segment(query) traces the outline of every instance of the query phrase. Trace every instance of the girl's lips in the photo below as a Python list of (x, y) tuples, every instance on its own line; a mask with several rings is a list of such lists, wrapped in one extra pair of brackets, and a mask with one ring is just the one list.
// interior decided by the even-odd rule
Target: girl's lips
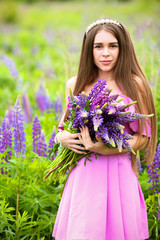
[(103, 60), (105, 61), (100, 61), (102, 64), (107, 65), (111, 63), (111, 60)]

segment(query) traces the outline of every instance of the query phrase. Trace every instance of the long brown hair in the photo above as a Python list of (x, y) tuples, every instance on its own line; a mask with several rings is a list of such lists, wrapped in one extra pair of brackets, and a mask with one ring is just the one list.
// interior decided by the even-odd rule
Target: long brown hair
[[(98, 76), (98, 70), (94, 63), (93, 54), (93, 46), (95, 37), (97, 33), (101, 30), (105, 30), (113, 34), (118, 41), (119, 47), (119, 54), (117, 62), (114, 68), (114, 78), (118, 86), (126, 96), (130, 97), (133, 101), (137, 101), (136, 107), (136, 111), (140, 113), (147, 114), (153, 113), (155, 115), (150, 119), (151, 121), (152, 136), (146, 147), (148, 150), (148, 156), (147, 154), (148, 163), (152, 163), (156, 149), (157, 133), (156, 112), (152, 92), (147, 79), (138, 62), (134, 48), (133, 44), (128, 31), (125, 26), (121, 23), (122, 28), (121, 28), (115, 24), (109, 23), (105, 23), (93, 27), (89, 32), (84, 34), (79, 65), (78, 73), (75, 86), (73, 93), (74, 95), (78, 95), (81, 91), (85, 89), (86, 85), (91, 84)], [(144, 123), (146, 131), (146, 120), (139, 120), (139, 133), (142, 134), (142, 126)], [(135, 162), (136, 156), (132, 156), (132, 161), (135, 171)], [(65, 117), (66, 120), (68, 112), (67, 110)], [(146, 110), (143, 109), (145, 105)], [(140, 81), (136, 80), (140, 78)]]

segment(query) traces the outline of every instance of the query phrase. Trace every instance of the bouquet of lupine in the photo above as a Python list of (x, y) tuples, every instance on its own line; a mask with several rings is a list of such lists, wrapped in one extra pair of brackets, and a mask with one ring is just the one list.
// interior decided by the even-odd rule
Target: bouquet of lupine
[[(111, 95), (112, 89), (109, 89), (106, 84), (106, 81), (99, 79), (97, 85), (96, 83), (88, 96), (85, 92), (81, 92), (78, 96), (74, 96), (70, 91), (69, 104), (68, 103), (69, 114), (68, 119), (63, 123), (64, 129), (72, 133), (79, 133), (82, 126), (87, 126), (89, 130), (90, 135), (93, 142), (96, 142), (96, 136), (100, 136), (102, 140), (106, 145), (108, 147), (113, 147), (118, 148), (120, 153), (124, 148), (135, 154), (128, 141), (128, 140), (133, 138), (131, 135), (124, 131), (124, 125), (131, 122), (135, 121), (137, 119), (147, 118), (153, 116), (153, 114), (147, 115), (140, 114), (125, 110), (130, 106), (137, 102), (132, 102), (128, 104), (123, 103), (123, 98), (120, 97), (120, 94)], [(51, 174), (55, 182), (65, 180), (66, 181), (70, 173), (75, 166), (78, 165), (78, 161), (85, 156), (84, 164), (86, 164), (86, 160), (90, 160), (89, 157), (90, 152), (88, 150), (87, 154), (79, 154), (72, 151), (62, 146), (61, 146), (58, 154), (54, 160), (49, 166), (45, 179)], [(55, 154), (59, 147), (59, 143), (54, 145), (54, 146), (50, 154)]]

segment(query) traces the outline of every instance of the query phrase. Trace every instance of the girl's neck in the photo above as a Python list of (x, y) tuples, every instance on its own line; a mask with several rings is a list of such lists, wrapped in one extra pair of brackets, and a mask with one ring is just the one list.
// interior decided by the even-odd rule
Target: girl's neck
[(114, 79), (113, 72), (99, 72), (97, 79), (103, 79), (107, 82), (105, 83), (110, 83), (110, 82), (114, 81)]

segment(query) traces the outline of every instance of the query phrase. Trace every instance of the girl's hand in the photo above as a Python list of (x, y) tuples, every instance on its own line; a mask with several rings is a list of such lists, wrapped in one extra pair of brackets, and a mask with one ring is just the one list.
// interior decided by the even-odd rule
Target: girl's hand
[(81, 133), (77, 133), (73, 134), (65, 130), (63, 130), (59, 138), (59, 141), (62, 145), (63, 146), (79, 154), (86, 154), (85, 150), (87, 149), (83, 146), (79, 146), (83, 144), (79, 137), (80, 137)]
[(92, 152), (100, 153), (101, 154), (104, 150), (105, 148), (105, 151), (107, 147), (106, 146), (102, 141), (101, 137), (96, 136), (98, 137), (96, 137), (97, 141), (96, 143), (93, 142), (90, 136), (89, 132), (88, 127), (83, 127), (79, 130), (81, 130), (81, 136), (80, 134), (79, 138), (84, 146), (86, 150), (88, 150)]
[[(87, 151), (88, 149), (89, 151), (98, 153), (103, 155), (107, 155), (118, 154), (120, 153), (117, 147), (107, 147), (102, 141), (101, 137), (96, 136), (97, 142), (95, 143), (93, 142), (90, 136), (89, 131), (87, 127), (83, 127), (79, 130), (81, 130), (81, 134), (79, 137), (79, 138)], [(133, 137), (133, 139), (128, 140), (129, 143), (131, 147), (135, 152), (144, 148), (146, 145), (148, 141), (148, 137), (136, 134), (134, 134)], [(130, 151), (126, 149), (122, 149), (121, 153), (125, 153)]]

